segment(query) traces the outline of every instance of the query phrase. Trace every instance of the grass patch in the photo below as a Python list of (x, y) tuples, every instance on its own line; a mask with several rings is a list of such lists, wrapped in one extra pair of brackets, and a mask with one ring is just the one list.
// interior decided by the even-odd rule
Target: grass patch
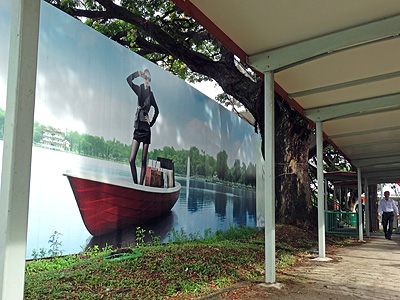
[[(220, 231), (213, 234), (207, 230), (201, 239), (199, 235), (188, 235), (182, 230), (172, 232), (170, 242), (165, 244), (155, 243), (141, 243), (133, 251), (142, 255), (134, 255), (127, 259), (108, 260), (109, 255), (123, 252), (132, 253), (132, 248), (113, 250), (109, 247), (102, 249), (94, 248), (80, 254), (34, 260), (26, 264), (25, 289), (25, 299), (179, 299), (189, 299), (208, 294), (216, 290), (227, 287), (241, 281), (263, 281), (265, 267), (264, 232), (250, 227), (232, 227), (224, 232)], [(276, 267), (278, 272), (296, 265), (299, 256), (305, 253), (305, 248), (315, 244), (314, 235), (293, 227), (277, 227), (278, 236), (287, 236), (287, 243), (283, 237), (278, 241)], [(299, 247), (297, 237), (301, 236), (303, 241)], [(139, 229), (141, 238), (145, 233)]]

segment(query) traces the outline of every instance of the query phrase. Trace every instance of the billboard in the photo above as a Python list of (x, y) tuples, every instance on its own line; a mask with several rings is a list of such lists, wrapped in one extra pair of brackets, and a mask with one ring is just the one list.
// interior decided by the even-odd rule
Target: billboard
[[(173, 229), (191, 233), (202, 232), (207, 229), (222, 230), (238, 224), (256, 226), (255, 205), (255, 167), (257, 156), (257, 137), (253, 128), (238, 117), (185, 82), (46, 3), (42, 1), (41, 10), (35, 111), (35, 120), (29, 212), (27, 257), (31, 257), (33, 252), (49, 248), (49, 237), (55, 235), (62, 240), (64, 254), (78, 252), (83, 248), (98, 243), (106, 243), (118, 246), (128, 245), (133, 242), (135, 228), (139, 226), (153, 231), (165, 241)], [(83, 219), (88, 204), (79, 202), (79, 198), (87, 199), (91, 197), (93, 213), (89, 213), (89, 218), (95, 226), (100, 227), (97, 213), (112, 210), (114, 223), (121, 224), (123, 218), (132, 219), (132, 215), (120, 217), (127, 208), (125, 203), (117, 209), (99, 205), (96, 193), (79, 195), (77, 189), (91, 189), (83, 183), (70, 183), (66, 174), (73, 174), (81, 180), (84, 173), (88, 180), (105, 182), (114, 186), (115, 182), (124, 187), (152, 192), (149, 181), (146, 186), (135, 187), (132, 174), (136, 171), (140, 182), (143, 153), (147, 153), (146, 164), (154, 164), (154, 169), (169, 169), (156, 164), (157, 158), (173, 160), (174, 178), (179, 187), (176, 201), (163, 209), (152, 194), (153, 208), (144, 209), (142, 204), (136, 204), (135, 210), (142, 209), (131, 222), (131, 226), (120, 226), (119, 230), (94, 232)], [(6, 102), (7, 70), (11, 1), (0, 0), (0, 29), (2, 33), (0, 48), (0, 123), (4, 123), (4, 113)], [(101, 194), (102, 203), (108, 201), (104, 195), (110, 192), (103, 186), (96, 186), (91, 188)], [(176, 187), (164, 185), (160, 189), (170, 190)], [(0, 139), (3, 135), (3, 126), (0, 127)], [(133, 155), (135, 164), (128, 162)], [(141, 115), (143, 106), (147, 115)], [(168, 192), (163, 192), (163, 202)], [(141, 126), (134, 126), (139, 119)], [(150, 200), (142, 202), (150, 206)], [(154, 213), (158, 209), (164, 213)]]

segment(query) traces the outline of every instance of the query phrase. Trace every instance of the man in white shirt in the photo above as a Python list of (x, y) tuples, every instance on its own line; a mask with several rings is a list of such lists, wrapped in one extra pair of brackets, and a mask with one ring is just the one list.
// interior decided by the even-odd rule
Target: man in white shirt
[[(384, 198), (380, 201), (378, 208), (378, 220), (382, 215), (382, 223), (385, 236), (386, 239), (391, 240), (392, 231), (393, 229), (394, 214), (395, 212), (398, 220), (399, 218), (399, 213), (398, 208), (394, 200), (390, 198), (389, 199), (390, 192), (385, 190), (384, 194)], [(389, 224), (389, 228), (387, 228), (388, 226)]]

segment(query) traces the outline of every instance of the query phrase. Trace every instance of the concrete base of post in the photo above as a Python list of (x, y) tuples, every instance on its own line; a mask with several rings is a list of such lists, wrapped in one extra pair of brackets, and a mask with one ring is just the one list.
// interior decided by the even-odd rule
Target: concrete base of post
[(330, 261), (333, 259), (325, 257), (324, 258), (318, 257), (311, 260), (315, 261), (319, 261), (324, 262)]

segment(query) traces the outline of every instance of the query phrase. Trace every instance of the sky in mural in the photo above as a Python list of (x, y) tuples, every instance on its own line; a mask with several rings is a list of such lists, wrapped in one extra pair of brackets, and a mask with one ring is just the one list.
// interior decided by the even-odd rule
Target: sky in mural
[[(35, 120), (44, 125), (56, 127), (62, 130), (71, 130), (103, 137), (107, 140), (116, 139), (125, 144), (131, 144), (133, 128), (133, 119), (137, 105), (137, 98), (126, 82), (126, 77), (134, 71), (149, 69), (152, 76), (151, 86), (161, 113), (152, 129), (152, 148), (162, 148), (169, 145), (177, 149), (188, 149), (195, 146), (214, 156), (223, 148), (227, 151), (230, 158), (239, 158), (243, 163), (255, 162), (256, 135), (253, 128), (223, 107), (219, 105), (185, 82), (91, 29), (74, 18), (70, 17), (42, 1), (41, 8)], [(0, 48), (0, 107), (5, 109), (7, 68), (9, 39), (11, 1), (0, 0), (0, 32), (8, 34), (2, 34)], [(134, 80), (138, 84), (142, 83), (142, 78)]]

